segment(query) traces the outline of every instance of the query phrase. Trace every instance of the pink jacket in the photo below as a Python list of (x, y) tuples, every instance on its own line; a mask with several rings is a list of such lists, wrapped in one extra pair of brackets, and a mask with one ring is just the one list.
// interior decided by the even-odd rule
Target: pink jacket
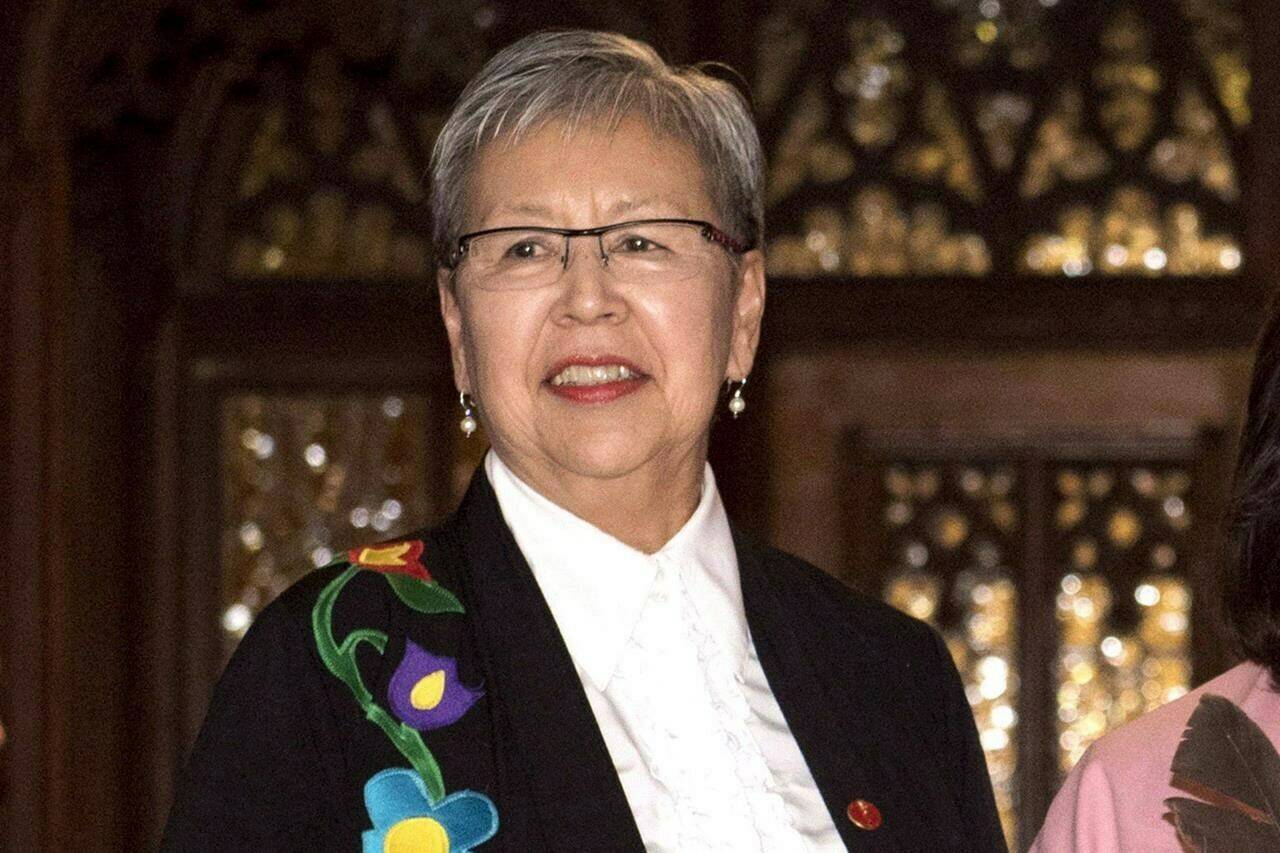
[(1092, 745), (1068, 776), (1052, 804), (1041, 831), (1030, 848), (1033, 853), (1055, 853), (1059, 851), (1159, 853), (1182, 853), (1183, 849), (1164, 803), (1167, 797), (1188, 795), (1170, 786), (1170, 766), (1187, 721), (1205, 692), (1229, 698), (1265, 732), (1273, 744), (1280, 744), (1280, 695), (1271, 689), (1268, 670), (1257, 664), (1244, 662), (1179, 699), (1161, 707), (1104, 736)]

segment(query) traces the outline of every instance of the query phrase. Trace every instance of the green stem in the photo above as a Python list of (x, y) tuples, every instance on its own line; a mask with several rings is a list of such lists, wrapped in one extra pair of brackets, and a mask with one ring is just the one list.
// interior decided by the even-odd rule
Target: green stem
[(339, 655), (354, 657), (354, 651), (360, 642), (366, 642), (375, 647), (380, 654), (384, 654), (388, 639), (384, 633), (371, 629), (358, 629), (349, 634), (338, 647)]
[[(363, 707), (373, 702), (373, 697), (364, 685), (356, 663), (354, 648), (359, 642), (344, 642), (340, 648), (332, 632), (332, 616), (337, 597), (345, 586), (359, 571), (358, 567), (351, 566), (338, 576), (321, 591), (312, 612), (312, 625), (319, 654), (327, 669), (350, 688), (357, 702)], [(382, 647), (385, 648), (386, 637), (382, 635)], [(377, 632), (367, 632), (364, 638), (369, 639), (368, 635)]]
[(368, 719), (378, 725), (418, 773), (426, 784), (430, 801), (433, 805), (445, 796), (445, 789), (440, 768), (433, 755), (427, 748), (419, 732), (401, 723), (396, 722), (384, 709), (374, 703), (365, 707), (365, 714)]
[(367, 719), (377, 724), (423, 779), (432, 804), (444, 797), (445, 790), (439, 766), (418, 731), (398, 722), (378, 704), (364, 684), (357, 664), (355, 652), (361, 642), (367, 642), (383, 655), (388, 641), (386, 634), (372, 629), (358, 629), (352, 632), (339, 645), (332, 631), (332, 617), (337, 598), (345, 586), (359, 571), (359, 567), (351, 566), (329, 583), (320, 593), (312, 612), (312, 628), (319, 654), (328, 671), (348, 686)]

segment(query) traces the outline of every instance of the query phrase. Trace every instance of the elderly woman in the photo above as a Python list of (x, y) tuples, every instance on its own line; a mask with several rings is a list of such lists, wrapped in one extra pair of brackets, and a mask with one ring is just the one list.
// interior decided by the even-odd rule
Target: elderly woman
[(1065, 780), (1031, 849), (1033, 853), (1087, 853), (1185, 853), (1189, 851), (1272, 851), (1280, 849), (1276, 793), (1280, 778), (1280, 568), (1280, 304), (1273, 309), (1258, 346), (1230, 504), (1229, 557), (1223, 568), (1221, 611), (1243, 661), (1200, 687), (1112, 732), (1093, 743)]
[(261, 613), (222, 677), (167, 829), (166, 850), (353, 850), (383, 853), (466, 851), (673, 851), (1004, 850), (974, 721), (945, 646), (929, 628), (848, 589), (796, 558), (756, 545), (731, 528), (706, 459), (710, 428), (721, 400), (738, 416), (756, 349), (765, 295), (760, 144), (745, 103), (732, 87), (695, 69), (669, 67), (646, 45), (608, 33), (562, 32), (528, 37), (495, 56), (463, 93), (435, 146), (432, 178), (436, 234), (443, 248), (438, 284), (466, 434), (482, 421), (493, 446), (458, 511), (439, 528), (396, 542), (352, 550), (346, 560), (308, 576)]

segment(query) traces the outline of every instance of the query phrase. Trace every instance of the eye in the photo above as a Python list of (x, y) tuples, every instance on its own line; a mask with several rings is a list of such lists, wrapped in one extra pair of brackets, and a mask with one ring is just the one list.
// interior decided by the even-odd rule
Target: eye
[(630, 236), (623, 239), (622, 244), (622, 250), (629, 252), (644, 252), (657, 248), (657, 244), (647, 238), (638, 236)]
[(610, 250), (611, 253), (638, 254), (652, 253), (666, 249), (663, 245), (651, 238), (637, 233), (621, 235), (614, 241), (613, 246)]
[(511, 243), (502, 255), (509, 259), (520, 261), (536, 260), (555, 253), (552, 238), (540, 235), (538, 236), (522, 236)]

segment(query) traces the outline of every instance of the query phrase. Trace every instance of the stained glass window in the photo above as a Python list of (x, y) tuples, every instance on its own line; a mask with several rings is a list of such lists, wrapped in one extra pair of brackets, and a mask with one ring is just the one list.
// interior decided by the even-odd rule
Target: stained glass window
[[(1185, 693), (1192, 679), (1189, 634), (1192, 600), (1185, 557), (1193, 531), (1194, 488), (1187, 461), (1117, 461), (1047, 457), (1037, 453), (988, 458), (919, 457), (888, 452), (869, 465), (877, 480), (874, 519), (851, 520), (862, 528), (873, 522), (879, 533), (871, 536), (878, 588), (890, 604), (935, 626), (944, 636), (966, 686), (1010, 848), (1018, 849), (1018, 831), (1028, 827), (1020, 811), (1028, 787), (1053, 791), (1091, 742), (1110, 729)], [(1032, 778), (1019, 767), (1020, 749), (1042, 754), (1040, 744), (1054, 738), (1056, 761), (1044, 778)], [(1024, 661), (1045, 657), (1050, 676), (1019, 671)], [(1033, 716), (1042, 735), (1022, 732)], [(1045, 630), (1046, 638), (1029, 638), (1027, 630)], [(1051, 587), (1046, 598), (1036, 591)]]
[(222, 543), (222, 626), (228, 646), (234, 645), (264, 605), (306, 572), (330, 562), (346, 549), (370, 541), (381, 541), (420, 526), (440, 512), (438, 492), (428, 478), (432, 472), (427, 453), (432, 428), (426, 399), (416, 395), (301, 397), (246, 394), (225, 398), (221, 408)]
[(831, 7), (796, 4), (773, 9), (758, 31), (755, 84), (768, 154), (769, 261), (772, 273), (791, 276), (983, 276), (989, 274), (1207, 277), (1233, 275), (1242, 267), (1239, 159), (1250, 118), (1248, 59), (1240, 2), (1184, 0), (1168, 5), (1072, 0), (944, 0), (907, 4), (883, 1)]

